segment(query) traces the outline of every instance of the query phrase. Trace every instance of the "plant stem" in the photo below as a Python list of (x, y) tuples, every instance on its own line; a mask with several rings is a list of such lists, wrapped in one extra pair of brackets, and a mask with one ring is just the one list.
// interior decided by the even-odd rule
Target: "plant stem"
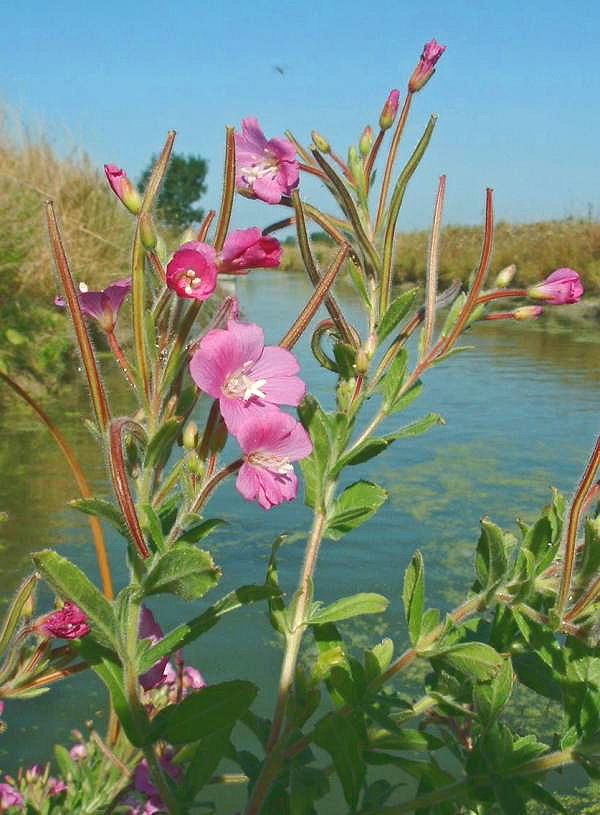
[(502, 290), (496, 290), (487, 293), (477, 298), (475, 305), (480, 305), (501, 298), (515, 298), (527, 296), (527, 290), (523, 289), (504, 289)]
[(421, 359), (426, 356), (432, 340), (435, 322), (439, 256), (439, 249), (443, 207), (446, 183), (446, 175), (440, 176), (434, 212), (427, 270), (427, 283), (425, 312), (421, 350)]
[(130, 366), (112, 330), (106, 334), (110, 348), (127, 380), (132, 387), (136, 389), (136, 383), (130, 372)]

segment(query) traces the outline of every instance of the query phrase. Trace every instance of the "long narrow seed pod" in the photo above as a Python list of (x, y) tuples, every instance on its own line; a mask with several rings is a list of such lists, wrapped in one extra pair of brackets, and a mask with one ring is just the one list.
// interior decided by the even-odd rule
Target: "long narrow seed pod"
[(150, 556), (139, 522), (129, 487), (123, 453), (123, 435), (128, 432), (139, 437), (144, 437), (143, 428), (131, 419), (125, 418), (119, 418), (112, 421), (109, 428), (109, 449), (110, 471), (116, 496), (122, 511), (135, 546), (139, 554), (144, 560)]
[(61, 280), (65, 295), (65, 299), (71, 316), (86, 376), (90, 390), (90, 394), (97, 421), (101, 429), (105, 429), (110, 419), (110, 413), (104, 387), (100, 377), (94, 351), (81, 310), (77, 292), (70, 270), (62, 237), (54, 209), (53, 201), (46, 201), (46, 208), (47, 221), (50, 239), (57, 270)]
[(436, 303), (439, 257), (439, 247), (441, 230), (442, 216), (446, 182), (446, 175), (441, 175), (439, 183), (435, 206), (428, 260), (426, 287), (425, 314), (420, 358), (422, 359), (426, 356), (432, 341), (436, 312)]
[(226, 147), (222, 198), (215, 236), (214, 247), (218, 252), (222, 249), (229, 227), (235, 191), (235, 149), (234, 130), (230, 127), (226, 127)]
[(403, 105), (392, 140), (389, 151), (385, 169), (375, 223), (375, 231), (377, 232), (382, 221), (385, 208), (385, 204), (398, 147), (403, 130), (407, 120), (412, 98), (412, 93), (408, 92)]

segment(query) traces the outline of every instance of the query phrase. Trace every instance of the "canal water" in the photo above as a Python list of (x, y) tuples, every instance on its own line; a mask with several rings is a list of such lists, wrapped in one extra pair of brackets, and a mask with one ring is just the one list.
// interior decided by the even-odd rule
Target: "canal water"
[[(402, 572), (418, 547), (425, 556), (428, 604), (450, 609), (470, 583), (479, 520), (483, 515), (516, 532), (515, 518), (533, 519), (549, 498), (551, 485), (569, 494), (581, 473), (600, 427), (600, 334), (588, 327), (556, 332), (536, 330), (509, 321), (478, 324), (462, 341), (473, 349), (457, 355), (425, 375), (423, 394), (406, 413), (389, 419), (383, 429), (390, 431), (429, 412), (441, 412), (446, 422), (423, 436), (398, 442), (379, 458), (353, 469), (349, 477), (375, 480), (388, 490), (391, 498), (375, 518), (339, 542), (325, 542), (320, 558), (315, 596), (326, 603), (358, 591), (381, 592), (391, 600), (386, 615), (352, 623), (346, 629), (358, 649), (390, 635), (401, 649), (405, 639), (401, 600)], [(78, 493), (66, 466), (49, 437), (29, 413), (6, 397), (0, 419), (0, 509), (9, 519), (0, 525), (1, 595), (9, 594), (30, 570), (30, 553), (45, 547), (55, 547), (97, 580), (94, 554), (86, 519), (65, 504)], [(93, 719), (101, 731), (106, 714), (106, 693), (94, 676), (83, 675), (53, 687), (50, 693), (32, 701), (7, 703), (5, 714), (8, 730), (0, 739), (0, 767), (5, 771), (49, 759), (54, 742), (68, 742), (70, 730)], [(238, 585), (263, 582), (272, 540), (283, 531), (303, 532), (311, 518), (301, 501), (265, 513), (255, 504), (244, 503), (230, 482), (218, 491), (207, 508), (206, 517), (226, 517), (230, 521), (205, 541), (225, 574), (220, 586), (205, 598), (210, 602)], [(209, 683), (237, 677), (249, 678), (265, 689), (274, 689), (281, 653), (262, 607), (236, 611), (186, 651), (186, 661), (201, 670)], [(311, 292), (302, 274), (254, 272), (236, 283), (244, 318), (262, 325), (268, 344), (278, 342)], [(110, 497), (102, 460), (79, 415), (88, 411), (84, 387), (68, 390), (69, 403), (45, 405), (77, 450), (97, 495)], [(334, 375), (317, 367), (305, 339), (296, 348), (308, 388), (330, 408)], [(199, 612), (207, 602), (186, 605), (169, 598), (151, 605), (165, 630)], [(281, 549), (281, 579), (285, 589), (292, 592), (301, 565), (302, 540)], [(126, 578), (123, 542), (107, 528), (109, 554), (118, 588)], [(360, 310), (350, 291), (342, 290), (339, 297), (358, 326)], [(127, 410), (127, 392), (121, 387), (113, 388), (119, 411)], [(256, 705), (266, 715), (272, 704), (264, 691)], [(199, 421), (207, 408), (199, 405)]]

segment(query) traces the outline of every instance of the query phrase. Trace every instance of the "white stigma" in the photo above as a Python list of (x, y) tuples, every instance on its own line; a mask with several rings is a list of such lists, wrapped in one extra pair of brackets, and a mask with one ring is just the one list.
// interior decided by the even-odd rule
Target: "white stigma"
[(281, 475), (286, 475), (294, 470), (287, 457), (279, 457), (271, 454), (260, 452), (250, 453), (247, 460), (249, 464), (263, 468)]
[(81, 293), (87, 293), (89, 289), (87, 284), (83, 282), (80, 282), (79, 285), (79, 289)]
[(255, 396), (262, 399), (266, 399), (266, 394), (260, 389), (267, 383), (266, 379), (253, 380), (247, 373), (254, 363), (252, 360), (244, 362), (242, 368), (230, 375), (225, 382), (223, 387), (223, 391), (226, 396), (241, 398), (245, 401), (248, 401)]

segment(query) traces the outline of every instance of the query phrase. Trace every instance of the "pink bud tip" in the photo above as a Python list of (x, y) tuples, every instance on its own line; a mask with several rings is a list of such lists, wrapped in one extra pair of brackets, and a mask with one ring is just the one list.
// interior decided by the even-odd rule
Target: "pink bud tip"
[(532, 299), (542, 300), (551, 305), (573, 304), (580, 300), (585, 290), (577, 272), (569, 268), (560, 268), (553, 272), (543, 281), (534, 285), (527, 290), (527, 296)]
[(124, 170), (113, 164), (105, 164), (104, 169), (109, 184), (115, 194), (132, 214), (139, 214), (142, 205), (142, 201), (140, 195), (127, 176)]
[(399, 103), (399, 90), (393, 89), (390, 93), (381, 113), (379, 123), (382, 130), (389, 129), (393, 123), (397, 114)]
[(424, 46), (420, 59), (409, 81), (408, 87), (409, 93), (419, 92), (429, 80), (435, 71), (435, 65), (446, 49), (446, 47), (439, 44), (434, 38)]
[(543, 308), (539, 306), (524, 306), (514, 310), (512, 313), (512, 317), (517, 320), (528, 320), (537, 319), (543, 312)]

